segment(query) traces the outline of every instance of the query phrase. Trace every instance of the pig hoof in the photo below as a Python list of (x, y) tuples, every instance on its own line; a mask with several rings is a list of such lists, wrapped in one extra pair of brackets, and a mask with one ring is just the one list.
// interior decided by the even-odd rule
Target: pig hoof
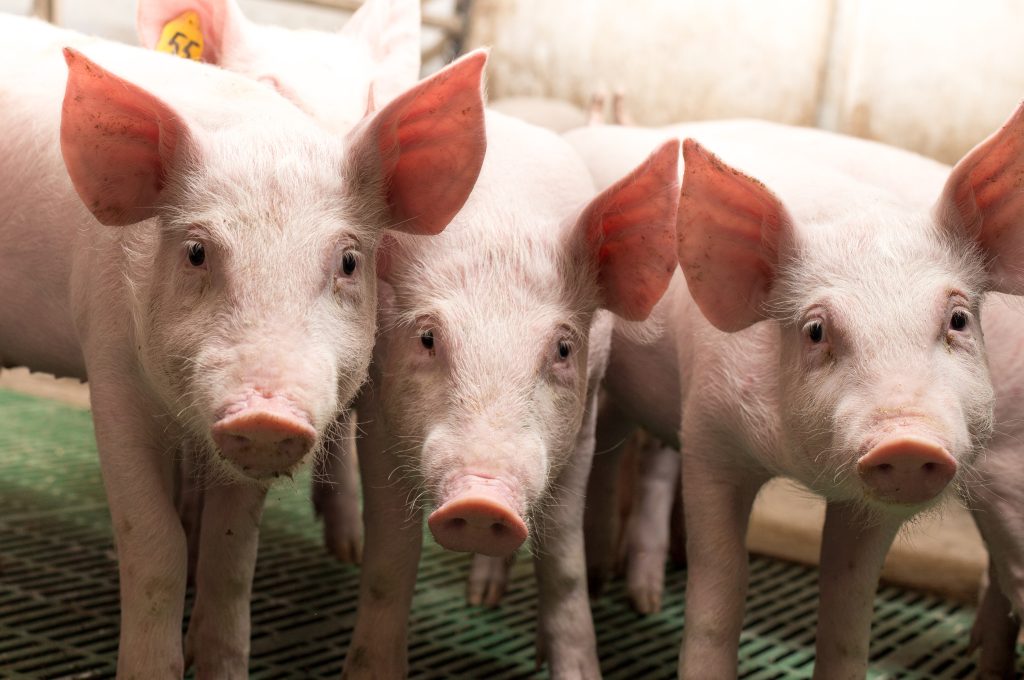
[(473, 558), (467, 586), (467, 602), (473, 606), (485, 606), (491, 608), (499, 606), (508, 584), (508, 573), (514, 560), (513, 558), (499, 558), (476, 554)]
[(650, 552), (636, 552), (630, 556), (628, 567), (627, 584), (628, 596), (633, 607), (637, 612), (646, 615), (657, 613), (661, 608), (664, 579), (664, 551), (656, 551)]
[(340, 563), (357, 565), (361, 563), (362, 555), (362, 547), (360, 531), (351, 531), (335, 530), (325, 521), (324, 530), (324, 539), (327, 552), (335, 558)]

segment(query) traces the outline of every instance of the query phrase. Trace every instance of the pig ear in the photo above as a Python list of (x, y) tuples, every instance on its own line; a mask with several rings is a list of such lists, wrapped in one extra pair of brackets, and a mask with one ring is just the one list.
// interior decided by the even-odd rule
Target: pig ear
[(972, 150), (954, 167), (941, 196), (937, 210), (945, 223), (967, 231), (980, 245), (988, 261), (991, 290), (1018, 295), (1024, 294), (1024, 187), (1024, 104), (1022, 104), (1002, 128)]
[(221, 65), (225, 55), (242, 47), (244, 43), (244, 28), (246, 20), (235, 0), (139, 0), (137, 14), (137, 31), (142, 45), (148, 48), (174, 52), (173, 34), (162, 41), (165, 26), (187, 12), (195, 12), (199, 21), (199, 31), (202, 37), (202, 61)]
[(370, 179), (378, 188), (368, 187), (366, 191), (383, 190), (394, 230), (415, 234), (436, 234), (442, 231), (461, 208), (474, 186), (482, 164), (486, 147), (483, 106), (482, 75), (487, 56), (483, 50), (473, 52), (410, 89), (354, 129), (349, 135), (350, 176), (357, 179)]
[(369, 45), (375, 65), (373, 81), (373, 92), (377, 106), (387, 102), (416, 83), (419, 79), (421, 57), (420, 12), (420, 0), (366, 0), (343, 27), (342, 34), (364, 42)]
[(582, 229), (590, 251), (596, 258), (602, 306), (628, 321), (639, 321), (646, 319), (667, 288), (677, 264), (674, 248), (674, 229), (679, 197), (679, 141), (674, 139), (662, 145), (628, 175), (599, 194), (584, 210), (579, 219), (577, 229)]
[(110, 73), (72, 49), (66, 48), (64, 52), (69, 71), (62, 111), (60, 135), (62, 155), (72, 182), (80, 197), (99, 222), (112, 226), (131, 224), (152, 217), (160, 200), (170, 162), (188, 137), (187, 127), (171, 108), (143, 89)]
[(778, 248), (781, 230), (790, 228), (791, 219), (780, 200), (761, 183), (728, 166), (694, 140), (688, 139), (683, 142), (684, 171), (677, 225), (677, 253), (691, 294), (704, 315), (717, 328), (726, 332), (738, 331), (766, 317), (763, 306), (778, 271)]

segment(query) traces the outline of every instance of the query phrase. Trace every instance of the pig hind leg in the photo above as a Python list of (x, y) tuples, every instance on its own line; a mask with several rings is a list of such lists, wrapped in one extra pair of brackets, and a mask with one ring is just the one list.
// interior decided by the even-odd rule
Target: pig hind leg
[(620, 548), (624, 560), (628, 595), (633, 608), (644, 615), (660, 611), (663, 592), (665, 563), (669, 551), (671, 515), (674, 501), (678, 494), (678, 484), (680, 476), (680, 453), (646, 436), (639, 450), (639, 464), (635, 480), (632, 506), (625, 525)]
[(498, 607), (507, 588), (511, 567), (514, 562), (515, 555), (507, 557), (496, 557), (479, 554), (473, 554), (467, 584), (467, 600), (470, 605), (477, 606)]
[(606, 393), (600, 393), (595, 438), (595, 450), (587, 484), (584, 523), (585, 545), (589, 592), (593, 596), (599, 596), (612, 572), (617, 552), (619, 529), (619, 515), (620, 481), (624, 455), (637, 426), (617, 405), (612, 397)]
[(323, 519), (323, 531), (326, 550), (340, 562), (358, 564), (362, 558), (362, 521), (358, 498), (359, 475), (356, 448), (356, 413), (351, 410), (336, 420), (334, 436), (327, 443), (325, 455), (315, 461), (312, 478), (312, 496), (315, 514)]

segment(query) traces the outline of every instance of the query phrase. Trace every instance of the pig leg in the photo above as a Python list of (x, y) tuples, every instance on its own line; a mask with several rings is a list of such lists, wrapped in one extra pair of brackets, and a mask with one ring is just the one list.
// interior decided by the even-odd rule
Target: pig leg
[(583, 529), (584, 499), (594, 449), (597, 402), (595, 389), (585, 411), (573, 454), (552, 484), (551, 498), (536, 521), (535, 543), (539, 609), (538, 642), (538, 659), (549, 661), (551, 678), (600, 678), (595, 635), (585, 578), (586, 570)]
[(197, 678), (247, 679), (250, 638), (250, 602), (259, 538), (259, 528), (266, 492), (263, 486), (242, 483), (206, 488), (196, 579), (196, 595), (185, 643), (186, 665), (194, 664)]
[(360, 399), (359, 410), (364, 432), (358, 450), (364, 493), (364, 520), (365, 538), (356, 624), (346, 658), (343, 678), (403, 678), (407, 676), (407, 629), (422, 542), (422, 509), (410, 505), (416, 495), (406, 479), (395, 471), (401, 467), (401, 462), (394, 450), (404, 445), (386, 436), (371, 394)]
[(198, 560), (200, 545), (201, 525), (204, 500), (204, 486), (202, 470), (196, 457), (199, 453), (191, 442), (185, 441), (180, 449), (181, 457), (176, 464), (175, 504), (186, 536), (188, 556), (188, 582), (194, 582)]
[(869, 652), (870, 631), (874, 600), (884, 559), (901, 523), (899, 519), (866, 517), (862, 506), (845, 503), (828, 503), (823, 531), (819, 580), (820, 591), (814, 678), (842, 680), (865, 677)]
[(1019, 621), (1012, 611), (1012, 605), (999, 586), (993, 563), (990, 558), (988, 583), (985, 585), (971, 634), (971, 651), (980, 648), (980, 655), (978, 661), (978, 678), (986, 680), (1011, 680), (1016, 677), (1016, 643), (1020, 627)]
[(671, 515), (677, 491), (681, 463), (679, 452), (649, 438), (640, 451), (640, 462), (632, 508), (626, 523), (622, 547), (625, 554), (627, 592), (632, 605), (639, 613), (650, 614), (660, 611), (664, 581), (665, 564), (669, 548)]
[(679, 567), (685, 567), (687, 563), (686, 556), (686, 539), (685, 520), (683, 514), (683, 502), (681, 493), (676, 493), (673, 502), (670, 524), (670, 558), (674, 566)]
[(739, 638), (741, 632), (749, 574), (748, 557), (745, 540), (752, 503), (767, 477), (726, 464), (730, 456), (712, 446), (700, 447), (701, 437), (684, 435), (682, 465), (683, 502), (686, 519), (688, 568), (685, 605), (686, 619), (679, 668), (680, 679), (736, 678)]
[[(90, 370), (92, 408), (101, 466), (117, 546), (120, 583), (121, 622), (117, 672), (118, 678), (181, 678), (184, 670), (181, 640), (181, 628), (186, 584), (187, 552), (185, 535), (173, 501), (173, 458), (164, 447), (164, 424), (151, 416), (160, 410), (119, 371)], [(118, 362), (107, 359), (96, 364), (116, 366)]]
[(983, 677), (1002, 677), (998, 673), (1009, 673), (1009, 677), (1014, 677), (1016, 633), (1019, 621), (1010, 618), (1010, 612), (1021, 613), (1024, 609), (1024, 508), (1020, 498), (1018, 460), (1017, 452), (1011, 449), (991, 448), (978, 463), (978, 471), (983, 482), (972, 489), (975, 495), (972, 514), (990, 554), (990, 582), (978, 613), (975, 625), (975, 638), (982, 651), (979, 663), (979, 673), (988, 673)]
[(500, 603), (501, 599), (505, 592), (509, 578), (509, 572), (514, 561), (514, 554), (507, 558), (490, 556), (479, 554), (473, 554), (467, 586), (467, 600), (470, 605), (476, 606), (497, 607)]
[(587, 485), (584, 521), (585, 546), (589, 591), (592, 596), (599, 596), (612, 571), (617, 551), (620, 465), (631, 436), (636, 431), (636, 426), (607, 393), (602, 392), (599, 397), (596, 430), (595, 450)]
[(328, 443), (326, 455), (317, 459), (313, 470), (312, 493), (315, 514), (323, 519), (324, 540), (327, 551), (342, 563), (359, 564), (362, 556), (362, 523), (359, 506), (358, 489), (358, 467), (356, 459), (356, 415), (352, 409), (337, 419), (335, 437)]

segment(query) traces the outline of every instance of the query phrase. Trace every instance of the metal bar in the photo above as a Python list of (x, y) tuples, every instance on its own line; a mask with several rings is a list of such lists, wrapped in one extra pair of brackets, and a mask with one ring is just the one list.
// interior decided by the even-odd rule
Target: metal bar
[(33, 4), (32, 11), (33, 15), (53, 23), (57, 23), (59, 13), (58, 0), (33, 0)]

